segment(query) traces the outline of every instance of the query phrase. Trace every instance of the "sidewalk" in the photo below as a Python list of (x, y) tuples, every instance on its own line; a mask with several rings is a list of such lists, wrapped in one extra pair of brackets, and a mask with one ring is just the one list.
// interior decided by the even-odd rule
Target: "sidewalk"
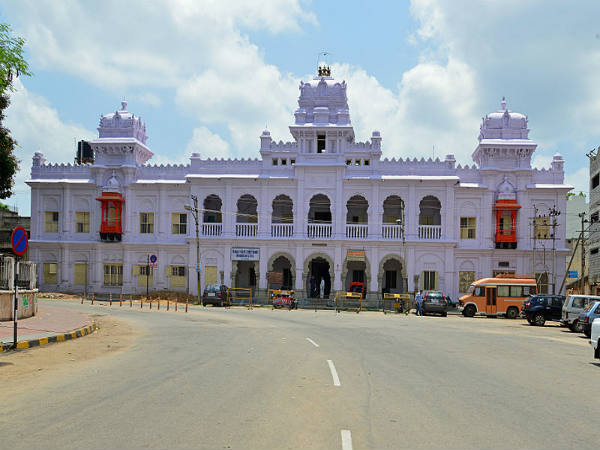
[[(92, 331), (92, 321), (88, 316), (82, 313), (62, 308), (58, 308), (44, 305), (40, 305), (39, 310), (37, 315), (30, 318), (22, 319), (18, 321), (18, 342), (30, 342), (31, 345), (24, 345), (21, 347), (26, 348), (36, 345), (42, 345), (48, 342), (53, 342), (66, 340), (86, 334)], [(13, 321), (4, 321), (0, 323), (0, 346), (5, 348), (7, 344), (13, 344)], [(77, 336), (70, 336), (71, 333), (79, 335)], [(83, 329), (90, 330), (85, 332)]]

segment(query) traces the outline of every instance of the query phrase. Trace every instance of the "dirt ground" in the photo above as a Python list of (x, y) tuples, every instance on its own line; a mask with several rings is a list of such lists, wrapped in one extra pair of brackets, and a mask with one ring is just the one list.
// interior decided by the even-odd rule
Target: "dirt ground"
[(100, 326), (96, 331), (89, 335), (72, 340), (14, 352), (0, 352), (0, 376), (3, 386), (3, 394), (10, 392), (17, 394), (30, 388), (33, 383), (38, 388), (47, 380), (52, 380), (64, 373), (72, 371), (82, 366), (88, 361), (98, 358), (105, 358), (125, 350), (130, 347), (142, 332), (130, 324), (110, 316), (105, 316), (93, 319)]

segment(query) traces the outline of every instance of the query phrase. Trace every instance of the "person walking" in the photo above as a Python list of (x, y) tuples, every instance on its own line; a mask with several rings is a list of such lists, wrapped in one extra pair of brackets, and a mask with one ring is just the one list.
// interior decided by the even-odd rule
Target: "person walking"
[(325, 284), (324, 277), (321, 277), (320, 286), (320, 298), (322, 299), (324, 298)]
[(416, 315), (419, 316), (423, 316), (422, 306), (423, 298), (422, 293), (422, 289), (421, 291), (420, 289), (415, 298), (416, 306)]
[(310, 296), (311, 298), (315, 298), (317, 295), (317, 284), (316, 279), (314, 275), (311, 276), (310, 285)]

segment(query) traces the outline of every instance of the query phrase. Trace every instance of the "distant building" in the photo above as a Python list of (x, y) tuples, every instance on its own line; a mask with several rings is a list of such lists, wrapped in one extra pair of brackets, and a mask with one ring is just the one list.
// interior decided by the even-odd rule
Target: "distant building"
[[(101, 117), (98, 138), (89, 142), (94, 155), (89, 164), (47, 164), (42, 152), (35, 153), (30, 181), (32, 207), (32, 259), (38, 263), (41, 287), (54, 290), (83, 290), (85, 285), (97, 292), (145, 292), (147, 281), (151, 290), (196, 291), (196, 227), (187, 207), (194, 195), (198, 200), (201, 285), (216, 283), (253, 290), (263, 296), (269, 286), (268, 272), (280, 272), (283, 286), (297, 290), (298, 296), (314, 294), (311, 279), (324, 280), (326, 295), (349, 289), (350, 283), (364, 283), (368, 300), (386, 293), (419, 289), (442, 290), (454, 297), (466, 292), (475, 279), (503, 273), (528, 274), (549, 272), (547, 267), (564, 268), (569, 251), (565, 244), (566, 194), (572, 187), (564, 183), (564, 160), (557, 153), (548, 168), (538, 170), (530, 165), (537, 144), (529, 138), (528, 116), (509, 110), (503, 98), (499, 109), (484, 116), (472, 156), (475, 165), (459, 164), (451, 153), (441, 159), (417, 159), (410, 155), (382, 158), (382, 136), (375, 130), (366, 142), (357, 142), (351, 121), (345, 81), (334, 80), (328, 67), (321, 67), (316, 77), (300, 84), (298, 106), (289, 129), (293, 142), (275, 141), (266, 129), (257, 140), (257, 159), (206, 159), (199, 153), (191, 153), (188, 165), (149, 165), (153, 152), (148, 148), (145, 124), (122, 103), (122, 108)], [(533, 210), (547, 211), (554, 206), (563, 213), (558, 218), (555, 259), (550, 263), (552, 244), (548, 223), (542, 220), (532, 229)], [(148, 254), (157, 255), (157, 269), (147, 274)], [(533, 234), (537, 235), (538, 256), (533, 267)], [(555, 281), (559, 288), (564, 273), (561, 269)]]
[[(29, 234), (30, 228), (30, 217), (23, 217), (18, 215), (18, 212), (0, 208), (0, 254), (6, 254), (13, 255), (10, 239), (13, 231), (15, 227), (20, 226), (24, 228)], [(28, 254), (26, 253), (23, 257), (23, 259), (28, 259)]]
[[(571, 255), (566, 261), (566, 267), (574, 276), (577, 271), (577, 278), (567, 278), (566, 283), (567, 289), (575, 289), (580, 290), (580, 280), (582, 268), (582, 251), (584, 247), (587, 248), (588, 241), (587, 234), (584, 234), (584, 244), (578, 243), (581, 232), (581, 222), (580, 213), (585, 213), (585, 217), (589, 219), (589, 205), (585, 196), (579, 195), (572, 195), (567, 199), (566, 226), (566, 245), (571, 251)], [(586, 264), (584, 277), (587, 279), (589, 271), (589, 264)]]

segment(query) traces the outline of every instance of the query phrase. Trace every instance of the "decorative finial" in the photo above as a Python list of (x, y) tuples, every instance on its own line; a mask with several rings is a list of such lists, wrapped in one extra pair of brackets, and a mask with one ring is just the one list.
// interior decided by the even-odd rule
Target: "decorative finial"
[(127, 101), (123, 100), (121, 103), (122, 107), (122, 110), (126, 110), (127, 105)]
[(502, 97), (501, 106), (502, 110), (506, 110), (506, 101), (504, 96)]

